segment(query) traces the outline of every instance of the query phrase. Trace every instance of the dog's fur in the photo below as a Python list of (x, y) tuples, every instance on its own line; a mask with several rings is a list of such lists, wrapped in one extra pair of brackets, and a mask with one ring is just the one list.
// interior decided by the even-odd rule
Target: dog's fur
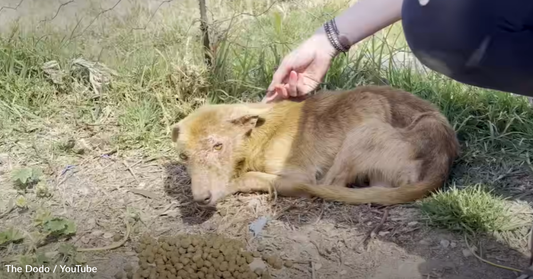
[[(363, 86), (350, 91), (330, 92), (321, 92), (301, 102), (286, 101), (270, 104), (261, 103), (212, 105), (203, 106), (173, 126), (172, 137), (191, 177), (193, 198), (198, 202), (212, 206), (225, 197), (234, 193), (277, 191), (282, 196), (318, 197), (323, 199), (354, 204), (372, 203), (386, 205), (411, 202), (421, 198), (441, 187), (447, 179), (454, 160), (459, 156), (459, 145), (455, 132), (445, 117), (430, 103), (410, 93), (384, 86)], [(352, 184), (363, 186), (365, 180), (370, 187), (347, 188)]]

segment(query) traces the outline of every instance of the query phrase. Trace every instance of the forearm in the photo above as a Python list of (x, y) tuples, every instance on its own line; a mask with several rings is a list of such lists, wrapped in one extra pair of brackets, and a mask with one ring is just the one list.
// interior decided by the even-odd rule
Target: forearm
[[(401, 19), (401, 11), (403, 0), (360, 0), (335, 18), (336, 25), (340, 34), (341, 35), (346, 37), (350, 46), (355, 44), (378, 31), (396, 22)], [(317, 31), (317, 33), (325, 33), (324, 28), (322, 25)]]

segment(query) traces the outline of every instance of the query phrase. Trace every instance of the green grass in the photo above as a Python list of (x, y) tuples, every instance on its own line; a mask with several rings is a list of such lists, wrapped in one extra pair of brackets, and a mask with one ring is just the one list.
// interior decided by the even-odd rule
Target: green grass
[(466, 232), (473, 235), (484, 233), (501, 233), (514, 231), (530, 224), (528, 221), (528, 207), (524, 208), (523, 204), (513, 202), (493, 193), (485, 187), (481, 185), (475, 185), (462, 189), (452, 187), (446, 191), (439, 191), (431, 198), (425, 200), (420, 203), (420, 208), (428, 220), (431, 225), (440, 227), (457, 232)]
[[(170, 154), (169, 127), (202, 103), (257, 101), (261, 99), (281, 58), (308, 36), (321, 24), (347, 5), (346, 1), (284, 1), (271, 6), (265, 1), (220, 1), (210, 1), (211, 38), (216, 49), (214, 70), (207, 69), (203, 62), (197, 18), (198, 10), (196, 1), (181, 1), (177, 8), (161, 9), (155, 21), (148, 10), (139, 6), (119, 20), (112, 17), (97, 21), (83, 33), (78, 33), (85, 28), (69, 26), (64, 30), (43, 29), (39, 31), (16, 30), (0, 38), (0, 152), (19, 150), (26, 160), (45, 164), (54, 154), (34, 152), (23, 147), (15, 148), (22, 143), (48, 145), (53, 147), (39, 146), (40, 150), (56, 150), (55, 146), (64, 139), (82, 133), (89, 127), (97, 127), (99, 133), (110, 135), (112, 146), (122, 150), (135, 150), (149, 155)], [(512, 226), (505, 202), (494, 194), (506, 196), (511, 199), (522, 192), (527, 183), (523, 177), (531, 174), (529, 150), (533, 150), (533, 111), (524, 99), (509, 94), (476, 88), (458, 83), (436, 73), (420, 74), (408, 65), (399, 66), (384, 62), (406, 49), (400, 25), (396, 24), (359, 44), (350, 54), (336, 58), (322, 85), (325, 89), (346, 89), (365, 84), (381, 84), (387, 81), (390, 85), (407, 90), (436, 104), (446, 115), (457, 131), (463, 147), (463, 154), (456, 164), (449, 184), (458, 185), (456, 189), (441, 192), (422, 203), (422, 210), (435, 225), (454, 230), (473, 232), (502, 230)], [(108, 88), (95, 95), (86, 78), (71, 74), (70, 62), (80, 57), (90, 61), (101, 62), (117, 72)], [(62, 84), (53, 83), (42, 68), (45, 63), (54, 59), (65, 73)], [(492, 192), (483, 191), (475, 185), (482, 183)], [(47, 141), (38, 141), (45, 134)]]

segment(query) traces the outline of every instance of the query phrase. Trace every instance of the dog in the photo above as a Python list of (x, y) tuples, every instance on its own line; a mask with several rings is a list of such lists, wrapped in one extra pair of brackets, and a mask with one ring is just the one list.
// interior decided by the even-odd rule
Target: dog
[(299, 102), (287, 100), (275, 103), (247, 103), (203, 105), (171, 127), (171, 137), (191, 179), (191, 188), (194, 201), (204, 206), (214, 207), (221, 200), (230, 195), (237, 193), (268, 192), (276, 191), (277, 195), (291, 197), (313, 197), (350, 204), (366, 204), (389, 205), (413, 202), (426, 196), (443, 186), (460, 151), (459, 143), (455, 132), (448, 120), (433, 104), (410, 93), (387, 86), (361, 86), (352, 90), (336, 91), (322, 91)]

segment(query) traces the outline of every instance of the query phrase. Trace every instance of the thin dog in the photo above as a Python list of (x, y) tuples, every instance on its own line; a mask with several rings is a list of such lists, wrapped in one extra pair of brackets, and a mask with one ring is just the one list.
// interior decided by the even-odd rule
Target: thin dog
[(172, 127), (172, 139), (191, 179), (192, 194), (195, 201), (206, 206), (216, 206), (217, 202), (234, 193), (268, 192), (276, 191), (279, 196), (314, 197), (351, 204), (363, 204), (368, 203), (386, 205), (408, 203), (424, 197), (442, 186), (448, 178), (452, 166), (461, 149), (454, 130), (445, 116), (432, 104), (408, 92), (386, 86), (362, 86), (353, 90), (339, 91), (323, 91), (300, 102), (286, 101), (270, 104), (256, 103), (204, 105), (180, 121)]

